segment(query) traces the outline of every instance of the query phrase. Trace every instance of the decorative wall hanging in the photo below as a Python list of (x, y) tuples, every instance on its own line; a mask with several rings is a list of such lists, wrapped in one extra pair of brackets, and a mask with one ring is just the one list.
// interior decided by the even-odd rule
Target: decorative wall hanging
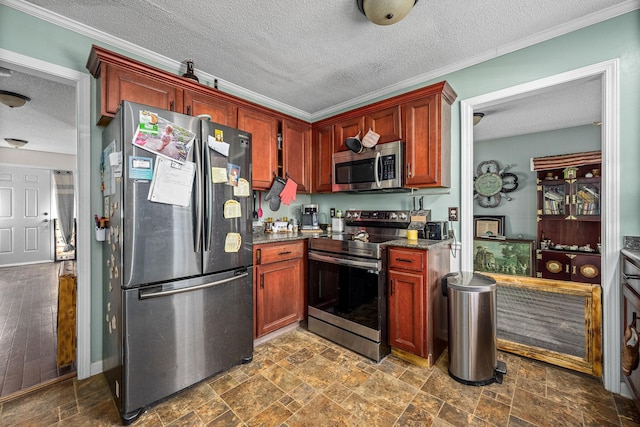
[(518, 177), (513, 173), (505, 172), (512, 165), (506, 165), (501, 170), (498, 162), (494, 160), (488, 160), (480, 163), (477, 167), (477, 174), (474, 178), (474, 196), (481, 207), (490, 208), (499, 206), (503, 197), (510, 202), (513, 199), (507, 195), (518, 188)]

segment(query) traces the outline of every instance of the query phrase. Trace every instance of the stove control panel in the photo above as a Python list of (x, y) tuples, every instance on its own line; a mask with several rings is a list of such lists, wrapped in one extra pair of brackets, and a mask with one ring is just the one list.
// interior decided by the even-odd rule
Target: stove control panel
[(397, 228), (406, 228), (410, 221), (410, 211), (400, 210), (396, 211), (382, 210), (347, 210), (345, 214), (345, 218), (347, 225), (374, 225), (383, 227), (386, 226)]

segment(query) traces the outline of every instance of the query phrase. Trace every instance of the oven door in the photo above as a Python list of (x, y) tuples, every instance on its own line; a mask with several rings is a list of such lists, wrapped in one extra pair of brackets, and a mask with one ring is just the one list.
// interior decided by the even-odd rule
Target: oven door
[(386, 352), (379, 347), (386, 347), (386, 273), (382, 260), (310, 251), (308, 257), (308, 296), (309, 330), (339, 343), (378, 361)]

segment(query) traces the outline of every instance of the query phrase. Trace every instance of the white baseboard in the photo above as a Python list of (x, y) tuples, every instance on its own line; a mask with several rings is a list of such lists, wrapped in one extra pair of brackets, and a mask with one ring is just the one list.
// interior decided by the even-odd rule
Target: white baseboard
[(91, 363), (90, 370), (90, 375), (93, 376), (102, 373), (104, 370), (103, 365), (103, 361), (101, 360), (96, 362)]

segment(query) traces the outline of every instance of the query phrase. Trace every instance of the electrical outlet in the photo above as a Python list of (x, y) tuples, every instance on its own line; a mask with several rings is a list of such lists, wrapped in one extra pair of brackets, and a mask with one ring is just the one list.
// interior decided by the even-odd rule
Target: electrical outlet
[(459, 213), (459, 212), (457, 207), (450, 207), (448, 208), (449, 216), (449, 221), (458, 221)]

